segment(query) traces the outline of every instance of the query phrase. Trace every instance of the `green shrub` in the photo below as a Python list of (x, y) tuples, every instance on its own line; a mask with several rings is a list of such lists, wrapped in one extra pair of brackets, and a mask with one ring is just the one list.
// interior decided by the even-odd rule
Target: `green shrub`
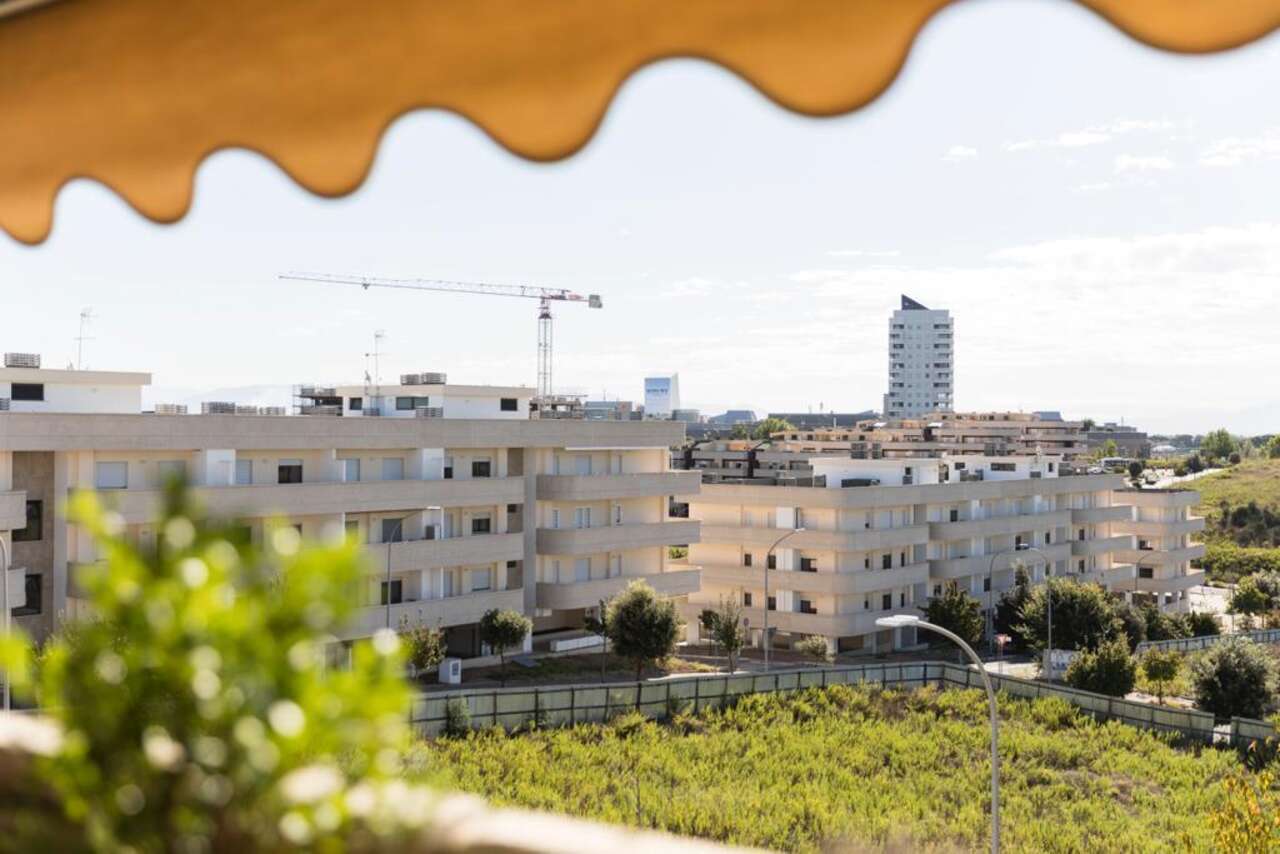
[[(39, 776), (53, 789), (86, 846), (105, 851), (270, 850), (307, 845), (320, 834), (337, 849), (367, 814), (357, 805), (377, 800), (399, 770), (398, 755), (408, 743), (408, 694), (397, 637), (392, 631), (355, 646), (349, 670), (326, 668), (326, 649), (358, 605), (349, 592), (365, 579), (356, 545), (304, 546), (292, 527), (276, 528), (265, 551), (236, 541), (228, 526), (203, 521), (187, 495), (175, 486), (166, 491), (154, 546), (138, 547), (125, 538), (120, 516), (102, 511), (92, 493), (75, 494), (69, 503), (69, 517), (93, 538), (103, 562), (84, 565), (78, 579), (96, 616), (50, 642), (42, 657), (36, 699), (65, 734), (60, 750), (36, 764)], [(26, 656), (11, 637), (3, 648), (17, 688), (31, 689)], [(407, 821), (425, 821), (426, 807)]]
[(1211, 542), (1206, 545), (1206, 554), (1199, 562), (1210, 582), (1221, 584), (1232, 584), (1249, 575), (1266, 572), (1280, 574), (1280, 548), (1250, 548), (1228, 543)]
[(1132, 691), (1136, 678), (1136, 665), (1125, 640), (1119, 638), (1102, 644), (1095, 650), (1086, 650), (1078, 653), (1068, 667), (1065, 676), (1066, 683), (1078, 689), (1111, 696), (1122, 697)]
[(471, 730), (471, 718), (469, 705), (465, 699), (455, 697), (448, 700), (445, 707), (445, 714), (444, 735), (451, 737), (465, 737)]
[(1194, 637), (1215, 636), (1221, 633), (1217, 622), (1211, 614), (1203, 613), (1189, 613), (1182, 616), (1186, 627), (1186, 637)]
[(406, 660), (416, 676), (438, 666), (446, 655), (447, 647), (444, 630), (419, 624), (411, 624), (407, 616), (402, 616), (399, 627), (399, 633), (407, 651)]
[(951, 631), (972, 646), (980, 642), (986, 629), (979, 602), (953, 582), (947, 586), (942, 595), (930, 598), (925, 609), (925, 619), (929, 622)]
[(1106, 592), (1097, 584), (1081, 584), (1069, 579), (1055, 577), (1031, 590), (1020, 611), (1021, 620), (1020, 631), (1034, 649), (1045, 649), (1048, 641), (1048, 620), (1049, 598), (1052, 594), (1052, 616), (1053, 644), (1055, 648), (1072, 650), (1093, 649), (1123, 632), (1123, 623), (1117, 620), (1112, 601)]
[(815, 660), (829, 663), (833, 658), (825, 638), (818, 635), (809, 635), (795, 645), (795, 650)]
[(1173, 650), (1163, 651), (1156, 649), (1148, 649), (1141, 658), (1141, 665), (1144, 677), (1156, 686), (1156, 690), (1158, 702), (1162, 704), (1167, 685), (1177, 677), (1182, 663), (1182, 655)]
[(1234, 716), (1257, 718), (1262, 716), (1273, 696), (1275, 676), (1275, 663), (1262, 647), (1245, 638), (1229, 637), (1192, 658), (1190, 666), (1192, 682), (1198, 707), (1222, 719)]

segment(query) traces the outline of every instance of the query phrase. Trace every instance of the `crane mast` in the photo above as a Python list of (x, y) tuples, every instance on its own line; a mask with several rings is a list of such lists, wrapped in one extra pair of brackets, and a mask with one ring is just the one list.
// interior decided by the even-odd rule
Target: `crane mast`
[(290, 272), (279, 275), (281, 279), (324, 283), (357, 285), (366, 290), (372, 287), (534, 299), (539, 300), (537, 350), (537, 394), (540, 399), (549, 399), (553, 393), (553, 318), (550, 304), (555, 301), (585, 303), (591, 308), (602, 308), (602, 300), (598, 294), (585, 295), (561, 288), (549, 288), (532, 285), (517, 285), (421, 278), (395, 278), (310, 272)]

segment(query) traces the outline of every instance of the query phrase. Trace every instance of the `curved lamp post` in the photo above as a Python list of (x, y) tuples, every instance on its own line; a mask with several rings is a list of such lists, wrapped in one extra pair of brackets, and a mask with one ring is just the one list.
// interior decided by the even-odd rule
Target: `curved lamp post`
[[(9, 555), (8, 548), (4, 540), (0, 538), (0, 608), (3, 612), (2, 630), (0, 628), (0, 639), (9, 635), (11, 615), (8, 598), (9, 578)], [(11, 698), (9, 673), (4, 673), (3, 678), (3, 710), (7, 712), (11, 706)]]
[[(1025, 552), (1031, 552), (1039, 556), (1045, 567), (1046, 580), (1051, 572), (1051, 565), (1046, 555), (1039, 549), (1028, 544), (1024, 544), (996, 552), (990, 561), (987, 579), (988, 606), (987, 611), (987, 631), (989, 658), (994, 654), (994, 607), (993, 603), (994, 591), (994, 570), (997, 560), (1004, 555)], [(1049, 619), (1049, 633), (1051, 639), (1051, 604), (1050, 602)]]
[(767, 551), (764, 566), (764, 614), (762, 642), (764, 654), (764, 671), (768, 671), (770, 667), (769, 609), (769, 558), (773, 555), (775, 550), (783, 541), (796, 534), (804, 532), (806, 528), (802, 526), (789, 531), (776, 540)]
[(915, 627), (940, 634), (956, 643), (976, 665), (988, 697), (991, 737), (991, 814), (992, 818), (991, 839), (991, 854), (999, 854), (1000, 838), (998, 729), (998, 714), (996, 696), (994, 689), (981, 659), (967, 643), (953, 632), (912, 615), (902, 614), (876, 619), (876, 625), (885, 628)]

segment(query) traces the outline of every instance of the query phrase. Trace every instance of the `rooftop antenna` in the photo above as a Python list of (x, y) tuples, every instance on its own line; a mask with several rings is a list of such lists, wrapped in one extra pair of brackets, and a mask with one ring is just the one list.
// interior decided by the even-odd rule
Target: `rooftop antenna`
[(77, 342), (77, 349), (76, 370), (84, 370), (83, 357), (83, 345), (86, 340), (95, 340), (91, 337), (86, 335), (86, 329), (90, 322), (94, 317), (92, 307), (86, 307), (79, 313), (79, 333), (75, 339)]
[[(380, 366), (381, 346), (386, 334), (384, 330), (376, 330), (374, 333), (374, 346), (372, 352), (365, 352), (366, 359), (372, 357), (374, 364), (374, 371), (373, 375), (374, 391), (373, 398), (380, 400), (381, 396), (380, 381)], [(366, 385), (369, 380), (369, 376), (367, 368), (365, 373)], [(380, 409), (381, 403), (378, 404)]]

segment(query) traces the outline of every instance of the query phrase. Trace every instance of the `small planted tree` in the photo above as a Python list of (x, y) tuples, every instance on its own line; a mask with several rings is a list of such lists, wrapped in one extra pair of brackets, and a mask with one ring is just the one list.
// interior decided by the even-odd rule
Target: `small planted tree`
[(1115, 636), (1121, 629), (1115, 618), (1111, 601), (1105, 591), (1097, 584), (1081, 584), (1064, 578), (1051, 578), (1048, 582), (1031, 591), (1022, 607), (1020, 630), (1030, 646), (1044, 650), (1048, 643), (1050, 595), (1052, 598), (1052, 614), (1053, 644), (1055, 648), (1072, 650), (1093, 649)]
[(669, 657), (675, 650), (681, 623), (673, 602), (659, 597), (651, 587), (641, 580), (635, 580), (621, 593), (610, 602), (608, 610), (608, 636), (615, 653), (630, 660), (635, 668), (636, 680), (641, 679), (646, 665)]
[(717, 650), (718, 642), (716, 638), (716, 634), (718, 625), (718, 613), (715, 609), (705, 608), (699, 612), (698, 620), (701, 637), (712, 642), (712, 655), (717, 654)]
[(981, 606), (979, 602), (953, 582), (945, 588), (942, 595), (931, 598), (924, 610), (927, 621), (953, 632), (971, 645), (979, 644), (984, 632), (984, 620), (981, 614)]
[(1022, 649), (1029, 645), (1021, 630), (1022, 619), (1021, 612), (1030, 595), (1030, 577), (1024, 565), (1020, 563), (1015, 566), (1014, 586), (1002, 593), (996, 604), (994, 622), (996, 631), (1011, 637), (1014, 647)]
[(1067, 668), (1065, 679), (1070, 686), (1083, 690), (1110, 696), (1122, 697), (1132, 691), (1136, 680), (1136, 665), (1124, 639), (1118, 638), (1101, 644), (1096, 650), (1086, 650), (1078, 653)]
[(1258, 575), (1250, 575), (1240, 580), (1236, 587), (1228, 606), (1228, 612), (1235, 614), (1243, 615), (1250, 620), (1255, 616), (1267, 613), (1273, 609), (1275, 603), (1267, 585), (1261, 582)]
[(736, 669), (737, 658), (746, 641), (746, 632), (742, 624), (742, 610), (735, 600), (722, 598), (718, 610), (711, 612), (714, 616), (712, 627), (712, 636), (716, 644), (723, 649), (727, 657), (728, 671), (732, 674)]
[(1261, 717), (1273, 697), (1276, 665), (1261, 646), (1245, 638), (1228, 637), (1191, 659), (1190, 671), (1197, 707), (1212, 713), (1219, 718), (1238, 716), (1256, 718)]
[(406, 648), (406, 660), (413, 675), (418, 675), (438, 666), (446, 655), (447, 647), (444, 630), (437, 628), (429, 627), (420, 623), (411, 625), (407, 616), (402, 616), (399, 626), (399, 635)]
[(516, 611), (492, 609), (484, 614), (479, 622), (480, 640), (499, 654), (501, 666), (500, 684), (504, 686), (507, 673), (506, 654), (508, 649), (520, 647), (526, 637), (532, 630), (532, 623), (530, 619)]
[(608, 625), (607, 621), (608, 605), (607, 600), (601, 599), (598, 605), (597, 614), (587, 616), (584, 621), (584, 628), (588, 631), (601, 637), (600, 676), (601, 682), (605, 682), (608, 653)]
[(1144, 676), (1156, 686), (1157, 699), (1159, 704), (1163, 704), (1164, 694), (1167, 684), (1176, 678), (1181, 664), (1182, 656), (1174, 650), (1164, 651), (1157, 649), (1148, 649), (1141, 658), (1141, 665)]

